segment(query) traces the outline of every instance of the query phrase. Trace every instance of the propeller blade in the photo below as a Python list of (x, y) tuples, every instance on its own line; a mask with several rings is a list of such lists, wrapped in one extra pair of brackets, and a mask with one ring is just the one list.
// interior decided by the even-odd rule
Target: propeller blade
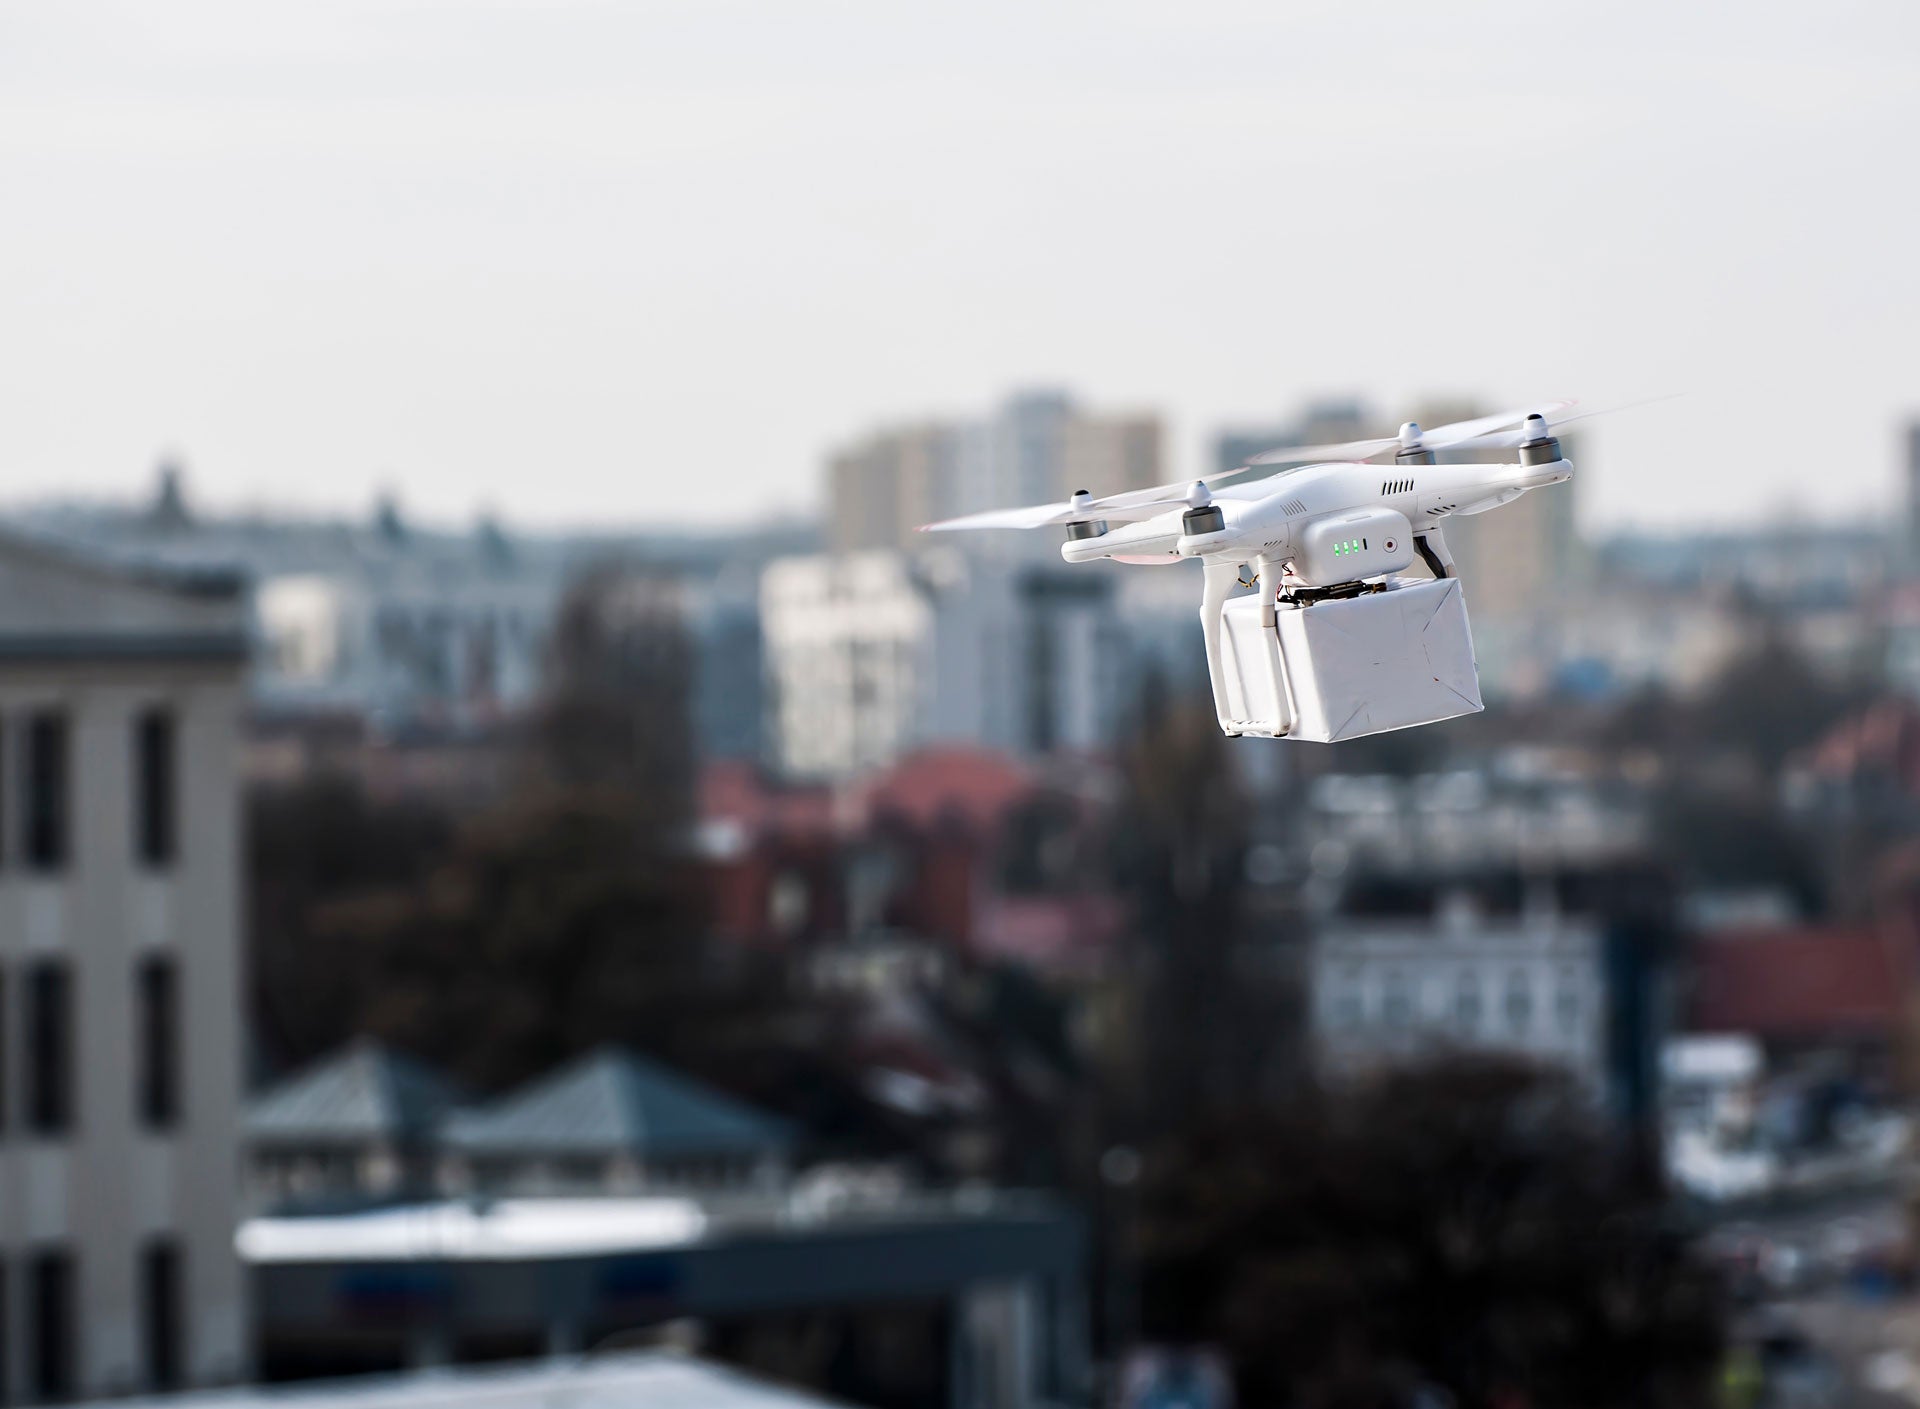
[(1089, 507), (1104, 514), (1150, 508), (1166, 508), (1189, 504), (1189, 497), (1196, 484), (1208, 488), (1251, 473), (1256, 467), (1250, 464), (1198, 480), (1184, 480), (1140, 490), (1122, 492), (1092, 500)]
[[(1497, 430), (1450, 442), (1444, 448), (1455, 451), (1488, 448), (1516, 448), (1524, 442), (1527, 432), (1522, 424), (1507, 429)], [(1557, 418), (1547, 413), (1541, 413), (1551, 432), (1557, 432), (1560, 427), (1594, 417), (1606, 415), (1677, 398), (1679, 392), (1606, 406), (1587, 409), (1572, 415)]]
[(1098, 519), (1133, 521), (1152, 517), (1168, 509), (1187, 505), (1195, 482), (1185, 480), (1172, 484), (1061, 503), (984, 511), (924, 525), (918, 531), (935, 532), (996, 529), (1028, 529)]
[(1444, 447), (1450, 451), (1460, 451), (1488, 449), (1518, 448), (1527, 433), (1519, 427), (1489, 432), (1453, 442)]
[(1399, 446), (1399, 439), (1394, 436), (1346, 442), (1274, 448), (1251, 457), (1247, 466), (1321, 462), (1360, 461)]
[(1064, 524), (1077, 517), (1085, 517), (1085, 512), (1070, 505), (1053, 504), (985, 511), (927, 524), (920, 527), (920, 532), (936, 532), (993, 529), (1032, 529), (1054, 524)]
[[(1274, 448), (1252, 457), (1245, 466), (1198, 481), (1182, 481), (1094, 498), (1077, 498), (1064, 503), (985, 511), (925, 525), (920, 530), (934, 532), (991, 529), (1028, 529), (1091, 519), (1141, 520), (1173, 508), (1206, 502), (1211, 488), (1278, 465), (1330, 462), (1360, 462), (1403, 445), (1398, 435), (1346, 442)], [(1561, 416), (1557, 414), (1576, 404), (1573, 400), (1558, 400), (1447, 424), (1420, 432), (1418, 446), (1430, 450), (1460, 450), (1519, 447), (1526, 435), (1524, 422), (1537, 415), (1553, 427), (1673, 397), (1663, 396)]]
[(1677, 399), (1685, 393), (1673, 392), (1585, 410), (1573, 415), (1564, 417), (1548, 417), (1549, 424), (1554, 427), (1597, 416), (1608, 415), (1644, 406)]
[(1577, 404), (1573, 399), (1546, 402), (1514, 410), (1478, 417), (1433, 428), (1422, 433), (1421, 444), (1426, 449), (1448, 448), (1486, 433), (1523, 423), (1529, 416), (1538, 415), (1552, 423), (1558, 412)]
[[(1250, 460), (1248, 465), (1257, 465), (1335, 461), (1363, 461), (1384, 453), (1402, 448), (1402, 440), (1396, 435), (1335, 443), (1282, 447), (1263, 452)], [(1531, 414), (1549, 415), (1574, 404), (1568, 399), (1443, 425), (1420, 433), (1418, 445), (1426, 449), (1442, 449), (1493, 430), (1521, 423)]]

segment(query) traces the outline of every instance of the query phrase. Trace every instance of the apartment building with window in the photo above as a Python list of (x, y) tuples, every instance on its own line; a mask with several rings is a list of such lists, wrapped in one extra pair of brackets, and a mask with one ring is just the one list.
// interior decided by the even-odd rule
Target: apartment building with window
[(250, 1349), (244, 1288), (232, 1241), (238, 1208), (237, 1123), (240, 1097), (239, 806), (236, 771), (247, 635), (242, 585), (234, 576), (113, 567), (23, 534), (0, 532), (0, 1405), (234, 1381), (247, 1373)]
[(1605, 924), (1593, 914), (1570, 913), (1557, 902), (1549, 880), (1526, 885), (1517, 906), (1490, 906), (1466, 889), (1442, 891), (1430, 912), (1328, 916), (1314, 938), (1311, 957), (1312, 1035), (1319, 1060), (1332, 1070), (1345, 1070), (1438, 1049), (1504, 1052), (1570, 1068), (1597, 1094), (1608, 1089), (1608, 1002)]

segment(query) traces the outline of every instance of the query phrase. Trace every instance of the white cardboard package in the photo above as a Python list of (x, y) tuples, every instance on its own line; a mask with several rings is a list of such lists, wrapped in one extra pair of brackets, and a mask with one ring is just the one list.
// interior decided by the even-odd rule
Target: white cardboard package
[(1274, 627), (1261, 627), (1261, 592), (1232, 599), (1225, 604), (1222, 649), (1227, 698), (1224, 711), (1240, 733), (1329, 742), (1451, 718), (1483, 709), (1469, 626), (1459, 579), (1391, 579), (1385, 591), (1307, 606), (1277, 606)]

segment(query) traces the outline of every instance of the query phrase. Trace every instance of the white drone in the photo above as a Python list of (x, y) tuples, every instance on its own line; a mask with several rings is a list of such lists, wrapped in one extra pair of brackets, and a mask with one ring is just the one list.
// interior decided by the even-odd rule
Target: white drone
[[(1557, 401), (1426, 430), (1408, 421), (1395, 436), (1337, 444), (1278, 447), (1219, 477), (1097, 497), (1078, 490), (1063, 504), (989, 511), (926, 525), (927, 531), (1066, 527), (1061, 553), (1070, 564), (1100, 559), (1139, 564), (1168, 564), (1198, 557), (1205, 573), (1201, 611), (1209, 673), (1221, 726), (1228, 733), (1332, 739), (1422, 723), (1481, 707), (1452, 558), (1441, 533), (1443, 519), (1498, 508), (1532, 489), (1569, 480), (1574, 472), (1548, 422), (1575, 403)], [(1447, 591), (1418, 600), (1398, 599), (1394, 621), (1361, 604), (1411, 584), (1396, 575), (1418, 555)], [(1260, 585), (1257, 623), (1228, 607), (1248, 565)], [(1342, 641), (1366, 634), (1358, 665), (1334, 670), (1329, 631), (1335, 626)], [(1436, 450), (1454, 453), (1516, 448), (1516, 462), (1436, 463)], [(1458, 615), (1458, 650), (1430, 625), (1444, 608)], [(1448, 698), (1412, 701), (1408, 690), (1432, 695), (1429, 678)], [(1391, 452), (1392, 464), (1366, 463)], [(1223, 655), (1223, 624), (1233, 661)]]

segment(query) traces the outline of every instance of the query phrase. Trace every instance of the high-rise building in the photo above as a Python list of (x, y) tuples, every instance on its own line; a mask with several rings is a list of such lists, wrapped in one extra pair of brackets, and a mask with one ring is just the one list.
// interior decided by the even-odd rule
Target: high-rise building
[(1165, 481), (1162, 422), (1150, 413), (1092, 414), (1081, 409), (1063, 392), (1026, 390), (1010, 397), (986, 417), (974, 420), (917, 423), (879, 430), (832, 455), (827, 472), (828, 543), (834, 552), (914, 548), (918, 526), (937, 519), (998, 507), (1063, 500), (1082, 487), (1097, 495), (1150, 486)]
[[(967, 487), (971, 498), (980, 499), (979, 508), (1039, 503), (1062, 497), (1066, 435), (1076, 413), (1069, 396), (1056, 390), (1027, 390), (1010, 395), (987, 424), (990, 449), (979, 484)], [(968, 503), (960, 512), (969, 512), (976, 506)]]
[[(1512, 615), (1548, 609), (1583, 573), (1583, 551), (1576, 524), (1580, 462), (1575, 457), (1576, 477), (1567, 483), (1529, 492), (1512, 502), (1482, 514), (1450, 517), (1442, 523), (1445, 539), (1472, 594), (1471, 605), (1476, 614)], [(1577, 457), (1577, 447), (1568, 446), (1567, 455)]]
[[(1515, 501), (1483, 514), (1447, 517), (1440, 526), (1469, 593), (1469, 607), (1475, 619), (1534, 615), (1551, 607), (1584, 573), (1583, 547), (1577, 529), (1578, 490), (1588, 467), (1581, 462), (1579, 445), (1572, 435), (1561, 439), (1567, 455), (1577, 465), (1574, 480), (1525, 494)], [(1440, 425), (1482, 414), (1485, 408), (1466, 402), (1435, 402), (1423, 407), (1415, 419), (1422, 425)], [(1439, 452), (1440, 461), (1514, 460), (1512, 451)]]
[(829, 543), (835, 552), (903, 546), (918, 526), (957, 511), (951, 508), (962, 448), (960, 431), (952, 426), (928, 423), (878, 431), (833, 455), (828, 467)]
[(1368, 419), (1367, 407), (1355, 399), (1336, 398), (1311, 401), (1298, 418), (1261, 425), (1234, 427), (1220, 432), (1215, 439), (1213, 471), (1223, 474), (1247, 464), (1252, 456), (1279, 446), (1319, 444), (1350, 440), (1384, 432)]
[(1062, 499), (1081, 487), (1096, 495), (1147, 488), (1167, 480), (1163, 449), (1164, 430), (1160, 419), (1152, 414), (1121, 414), (1077, 418), (1066, 425), (1061, 458), (1061, 473), (1053, 492)]
[(0, 1084), (0, 1400), (28, 1404), (243, 1378), (250, 1364), (247, 1300), (233, 1244), (239, 1203), (237, 1123), (241, 1091), (240, 832), (237, 760), (248, 626), (241, 582), (229, 575), (109, 566), (10, 533), (0, 538)]

